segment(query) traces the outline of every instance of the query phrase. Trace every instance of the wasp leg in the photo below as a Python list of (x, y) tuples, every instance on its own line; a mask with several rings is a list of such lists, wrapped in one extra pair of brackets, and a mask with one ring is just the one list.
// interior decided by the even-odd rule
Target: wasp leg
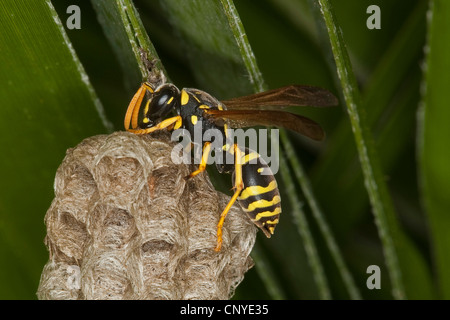
[(241, 162), (242, 154), (237, 144), (234, 144), (235, 164), (235, 180), (234, 187), (235, 191), (231, 199), (221, 214), (220, 219), (217, 225), (217, 244), (215, 250), (218, 253), (221, 249), (223, 239), (222, 238), (222, 230), (225, 218), (228, 212), (234, 203), (237, 199), (244, 187), (242, 176), (242, 164)]
[(180, 126), (181, 126), (182, 120), (181, 116), (176, 116), (164, 120), (158, 124), (156, 126), (144, 129), (127, 129), (127, 131), (137, 134), (141, 135), (143, 134), (147, 134), (156, 131), (164, 129), (169, 127), (175, 123), (175, 126), (179, 125)]
[(202, 155), (201, 162), (198, 169), (187, 176), (186, 175), (185, 180), (187, 180), (195, 176), (204, 171), (205, 171), (211, 148), (211, 142), (205, 142), (203, 149)]
[(149, 83), (143, 83), (133, 97), (127, 109), (126, 115), (124, 121), (124, 126), (126, 130), (129, 130), (130, 122), (131, 120), (131, 123), (132, 129), (136, 129), (138, 125), (138, 116), (141, 104), (147, 90), (148, 90), (153, 93), (153, 90)]

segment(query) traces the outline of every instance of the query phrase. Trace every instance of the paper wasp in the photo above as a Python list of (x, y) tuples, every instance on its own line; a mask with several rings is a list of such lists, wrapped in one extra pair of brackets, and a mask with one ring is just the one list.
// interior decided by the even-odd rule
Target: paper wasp
[[(202, 133), (209, 129), (217, 129), (226, 137), (227, 127), (240, 128), (258, 125), (284, 127), (318, 141), (324, 139), (324, 132), (318, 124), (309, 118), (280, 110), (282, 108), (292, 106), (315, 106), (320, 107), (337, 105), (337, 98), (327, 90), (312, 86), (292, 85), (221, 102), (205, 92), (197, 89), (187, 88), (180, 90), (173, 84), (163, 84), (156, 88), (147, 82), (142, 84), (129, 104), (124, 121), (125, 129), (136, 134), (145, 134), (164, 129), (173, 130), (181, 128), (186, 129), (192, 134), (196, 126), (201, 126)], [(215, 250), (220, 251), (222, 243), (222, 228), (227, 213), (236, 200), (255, 225), (261, 229), (268, 238), (273, 234), (281, 212), (281, 201), (275, 178), (268, 166), (258, 153), (226, 139), (225, 143), (213, 152), (231, 153), (234, 160), (232, 164), (215, 164), (219, 172), (232, 174), (234, 194), (222, 213), (217, 226), (217, 244)], [(185, 178), (191, 178), (204, 171), (212, 148), (211, 141), (202, 142), (202, 155), (199, 168)], [(151, 95), (144, 107), (142, 119), (139, 121), (139, 111), (147, 91)]]

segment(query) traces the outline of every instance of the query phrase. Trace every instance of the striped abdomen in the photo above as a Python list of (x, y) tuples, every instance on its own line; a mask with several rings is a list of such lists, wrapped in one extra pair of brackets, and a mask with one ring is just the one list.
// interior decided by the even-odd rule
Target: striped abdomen
[[(278, 223), (281, 210), (281, 200), (274, 175), (266, 163), (255, 151), (245, 148), (245, 155), (241, 158), (244, 188), (237, 199), (242, 208), (247, 214), (256, 226), (260, 228), (269, 239), (274, 232), (275, 227)], [(233, 185), (234, 183), (234, 175), (233, 177)]]

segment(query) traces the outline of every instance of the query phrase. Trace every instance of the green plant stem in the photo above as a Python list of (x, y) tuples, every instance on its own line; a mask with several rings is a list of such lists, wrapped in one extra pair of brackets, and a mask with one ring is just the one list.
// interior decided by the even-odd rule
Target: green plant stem
[(137, 11), (131, 0), (117, 0), (119, 12), (120, 12), (122, 19), (124, 25), (137, 62), (144, 78), (149, 78), (148, 70), (142, 58), (142, 54), (141, 50), (145, 51), (150, 59), (155, 59), (156, 62), (151, 72), (157, 73), (162, 72), (166, 75), (164, 68), (158, 57), (157, 53), (147, 34)]
[(256, 242), (251, 254), (251, 255), (255, 262), (255, 267), (259, 276), (266, 287), (269, 295), (272, 299), (277, 300), (282, 300), (286, 299), (286, 296), (282, 286), (279, 282), (276, 271), (273, 268), (270, 262), (270, 259), (265, 255), (264, 250), (261, 249), (257, 242)]
[[(426, 7), (426, 2), (419, 1), (413, 12), (405, 22), (394, 38), (391, 45), (379, 62), (365, 87), (362, 98), (366, 113), (367, 124), (374, 129), (380, 126), (384, 129), (379, 123), (381, 116), (393, 98), (401, 89), (405, 82), (405, 77), (412, 78), (409, 73), (416, 63), (417, 53), (424, 46), (424, 14)], [(347, 119), (343, 119), (328, 140), (328, 148), (321, 158), (321, 163), (317, 166), (314, 175), (315, 180), (314, 187), (320, 190), (334, 181), (340, 181), (353, 170), (354, 158), (358, 156), (353, 144), (347, 142), (353, 137)], [(352, 190), (343, 188), (336, 193), (336, 198), (347, 192), (354, 194), (358, 200), (354, 202), (352, 208), (361, 212), (361, 208), (367, 205), (366, 197), (362, 194), (366, 190), (360, 190), (359, 178), (349, 186)], [(395, 152), (386, 152), (384, 148), (380, 155), (382, 163), (392, 163), (401, 149), (395, 149)], [(404, 135), (399, 126), (395, 136)], [(354, 192), (361, 192), (358, 197)], [(406, 90), (415, 90), (415, 88), (407, 88)], [(343, 170), (335, 170), (339, 166)], [(354, 211), (348, 214), (355, 215)], [(391, 72), (395, 68), (397, 72)]]
[(231, 0), (220, 0), (224, 9), (226, 15), (231, 29), (235, 38), (235, 40), (239, 48), (244, 63), (247, 68), (250, 82), (253, 86), (255, 91), (258, 92), (264, 91), (266, 88), (262, 75), (256, 63), (256, 59), (252, 50), (236, 8)]
[(361, 295), (347, 266), (342, 256), (342, 254), (337, 244), (332, 231), (331, 230), (313, 193), (313, 189), (309, 180), (305, 173), (302, 165), (295, 155), (294, 149), (285, 131), (281, 129), (280, 134), (286, 156), (294, 172), (296, 178), (299, 182), (307, 202), (311, 210), (312, 214), (318, 225), (321, 233), (328, 247), (340, 273), (351, 299), (357, 300), (361, 299)]
[(367, 126), (361, 105), (361, 100), (359, 91), (347, 51), (345, 47), (342, 35), (338, 26), (331, 6), (328, 0), (318, 0), (329, 36), (338, 74), (341, 84), (355, 140), (364, 177), (365, 186), (367, 190), (381, 241), (382, 240), (385, 259), (392, 285), (392, 294), (397, 299), (402, 299), (406, 298), (403, 284), (401, 271), (395, 246), (393, 239), (396, 227), (396, 218), (391, 199), (388, 193), (386, 184), (384, 180), (372, 138)]
[(73, 61), (77, 68), (77, 70), (81, 79), (85, 84), (88, 91), (91, 99), (107, 132), (114, 132), (114, 126), (111, 122), (106, 116), (104, 108), (95, 91), (84, 68), (76, 54), (63, 26), (62, 22), (60, 21), (57, 13), (50, 0), (46, 0), (46, 4), (47, 4), (53, 17), (54, 21), (58, 21), (58, 23), (55, 23), (64, 39), (64, 43), (70, 52), (73, 58)]
[(298, 198), (298, 193), (293, 179), (287, 163), (286, 156), (281, 155), (280, 160), (280, 172), (285, 185), (285, 191), (289, 198), (291, 205), (291, 212), (298, 231), (303, 240), (303, 244), (308, 258), (308, 262), (312, 270), (313, 276), (318, 288), (319, 294), (321, 299), (331, 299), (331, 293), (327, 279), (311, 232), (305, 213), (302, 208), (302, 203)]
[(449, 213), (450, 203), (449, 197), (450, 179), (450, 150), (448, 140), (450, 136), (450, 129), (448, 122), (450, 115), (448, 104), (450, 93), (448, 87), (450, 80), (448, 69), (450, 65), (450, 48), (448, 31), (450, 27), (450, 2), (443, 0), (434, 0), (429, 2), (427, 37), (426, 54), (422, 87), (422, 99), (417, 117), (418, 123), (417, 155), (419, 160), (419, 172), (422, 202), (429, 222), (432, 253), (439, 298), (444, 299), (450, 299), (450, 277), (449, 273), (450, 263), (449, 247), (450, 239), (449, 229), (450, 225), (450, 217)]
[(139, 84), (144, 80), (148, 79), (149, 75), (148, 67), (146, 64), (142, 55), (144, 51), (147, 59), (151, 62), (155, 61), (152, 70), (153, 74), (165, 73), (164, 69), (139, 17), (138, 13), (131, 0), (114, 0), (110, 1), (92, 0), (91, 1), (106, 36), (111, 44), (116, 55), (117, 56), (124, 74), (126, 88), (131, 92), (135, 92)]

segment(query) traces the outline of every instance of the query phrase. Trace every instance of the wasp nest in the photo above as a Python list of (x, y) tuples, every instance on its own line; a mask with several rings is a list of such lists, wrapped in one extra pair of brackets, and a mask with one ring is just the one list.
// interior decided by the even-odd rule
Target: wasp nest
[(245, 273), (253, 264), (249, 255), (255, 241), (256, 229), (239, 207), (234, 205), (225, 219), (222, 250), (215, 253), (216, 237), (216, 226), (221, 212), (231, 198), (216, 191), (205, 173), (186, 181), (184, 177), (196, 168), (191, 165), (176, 165), (171, 160), (171, 154), (174, 144), (170, 143), (167, 135), (160, 134), (157, 138), (118, 132), (110, 135), (100, 135), (86, 139), (73, 149), (69, 149), (63, 162), (57, 171), (54, 185), (55, 197), (45, 216), (47, 231), (45, 242), (49, 252), (49, 260), (43, 270), (37, 295), (41, 299), (229, 299)]

